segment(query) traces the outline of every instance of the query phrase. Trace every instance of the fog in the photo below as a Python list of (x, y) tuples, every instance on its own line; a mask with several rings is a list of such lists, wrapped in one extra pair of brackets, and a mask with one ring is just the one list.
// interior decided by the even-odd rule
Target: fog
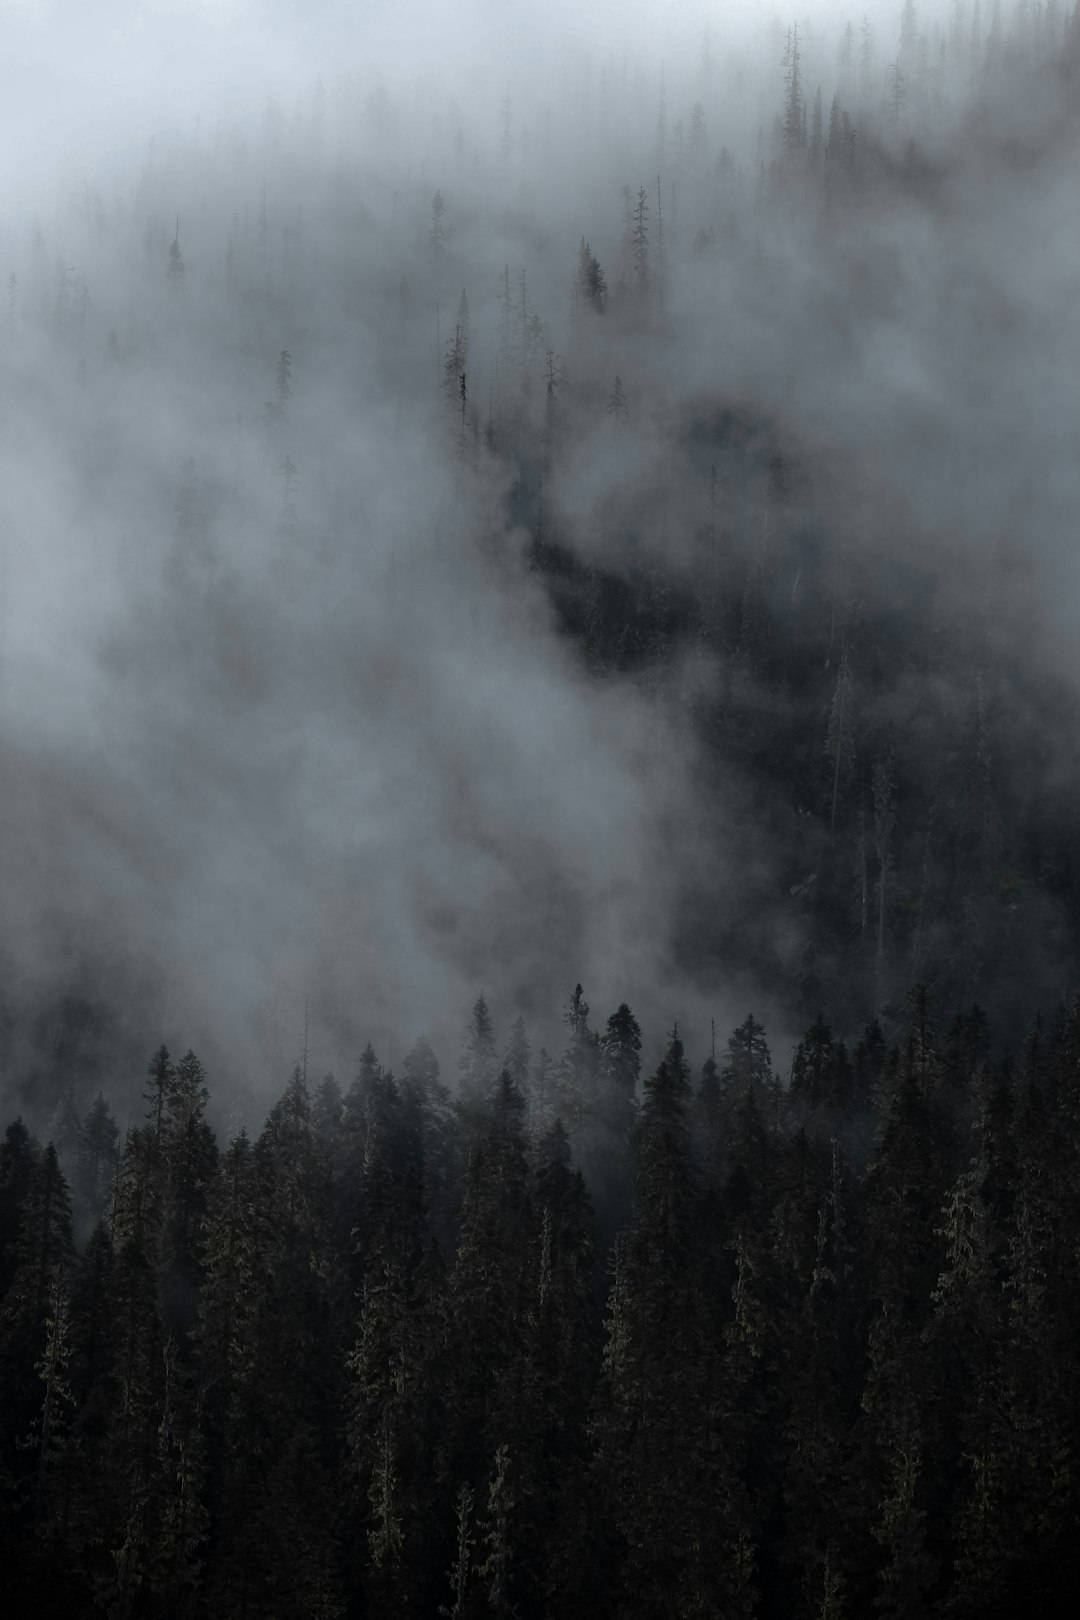
[[(656, 1045), (676, 1018), (696, 1051), (753, 1007), (782, 1053), (805, 1010), (791, 989), (814, 929), (792, 896), (822, 865), (800, 794), (762, 817), (753, 762), (706, 739), (700, 719), (729, 674), (717, 641), (680, 632), (606, 668), (589, 659), (559, 587), (567, 566), (692, 600), (706, 590), (705, 532), (822, 628), (816, 668), (836, 669), (835, 623), (871, 604), (931, 638), (967, 614), (983, 626), (970, 674), (996, 682), (999, 804), (1070, 792), (1076, 776), (1075, 84), (1058, 65), (1068, 25), (1054, 9), (920, 8), (906, 44), (898, 8), (789, 15), (766, 8), (522, 6), (65, 3), (0, 6), (0, 444), (2, 872), (6, 1087), (21, 1100), (104, 1082), (122, 1099), (157, 1040), (200, 1050), (223, 1107), (265, 1108), (298, 1055), (307, 1016), (311, 1065), (347, 1073), (368, 1038), (390, 1064), (426, 1029), (451, 1072), (469, 1005), (483, 987), (503, 1037), (517, 1012), (557, 1045), (559, 1007), (580, 979), (598, 1020), (628, 999)], [(867, 730), (910, 746), (972, 699), (954, 670), (906, 667), (868, 703)], [(1013, 920), (1035, 994), (1065, 989), (1076, 957), (1070, 878), (1032, 890)], [(798, 699), (733, 661), (744, 713), (791, 717)], [(835, 92), (848, 116), (843, 151), (814, 149), (813, 99), (820, 86), (824, 143)], [(606, 275), (606, 309), (591, 308), (575, 275), (583, 237)], [(64, 996), (95, 1009), (84, 1045), (54, 1038)], [(804, 130), (784, 131), (796, 25)], [(644, 270), (626, 226), (641, 186), (650, 213)], [(921, 965), (906, 937), (894, 954), (892, 996)], [(447, 367), (463, 288), (469, 308), (468, 350)], [(1042, 728), (1039, 781), (1024, 746)]]

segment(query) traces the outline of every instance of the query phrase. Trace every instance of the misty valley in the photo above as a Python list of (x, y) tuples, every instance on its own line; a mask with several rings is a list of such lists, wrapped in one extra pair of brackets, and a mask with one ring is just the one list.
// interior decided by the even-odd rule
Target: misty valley
[(857, 1620), (1065, 1613), (1080, 1580), (1080, 740), (1077, 160), (1080, 156), (1080, 10), (1053, 0), (899, 0), (857, 12), (820, 0), (805, 13), (634, 0), (613, 12), (552, 1), (12, 0), (0, 4), (0, 1548), (8, 1612), (29, 1616), (511, 1620)]

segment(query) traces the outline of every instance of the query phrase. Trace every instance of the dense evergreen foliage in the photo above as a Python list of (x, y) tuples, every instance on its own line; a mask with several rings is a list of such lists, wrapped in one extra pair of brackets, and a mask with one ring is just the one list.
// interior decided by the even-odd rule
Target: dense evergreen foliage
[[(638, 1023), (622, 1004), (598, 1035), (579, 984), (567, 1003), (567, 1043), (544, 1093), (520, 1018), (500, 1059), (492, 1013), (481, 995), (470, 1017), (453, 1098), (424, 1039), (395, 1077), (368, 1046), (347, 1091), (296, 1070), (255, 1141), (242, 1132), (219, 1149), (203, 1120), (207, 1092), (197, 1057), (153, 1056), (145, 1119), (122, 1143), (102, 1099), (81, 1123), (64, 1162), (13, 1122), (0, 1149), (2, 1545), (6, 1589), (19, 1614), (161, 1616), (672, 1616), (998, 1615), (1063, 1612), (1078, 1576), (1076, 1460), (1080, 1443), (1080, 1188), (1074, 1167), (1080, 1084), (1080, 996), (1014, 1056), (993, 1056), (978, 1006), (937, 1028), (923, 988), (912, 992), (905, 1038), (889, 1046), (873, 1023), (851, 1053), (818, 1017), (797, 1047), (787, 1081), (774, 1072), (763, 1027), (749, 1016), (694, 1075), (677, 1031), (657, 1068), (638, 1083)], [(616, 1210), (620, 1221), (606, 1256), (595, 1237)]]

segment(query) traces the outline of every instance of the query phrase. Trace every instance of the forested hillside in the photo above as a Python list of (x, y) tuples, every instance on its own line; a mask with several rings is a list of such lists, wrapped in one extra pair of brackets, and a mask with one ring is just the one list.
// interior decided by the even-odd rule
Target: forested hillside
[(660, 1620), (1055, 1615), (1077, 1585), (1080, 1297), (1080, 736), (1077, 164), (1080, 159), (1080, 13), (1050, 0), (766, 16), (636, 4), (595, 18), (568, 4), (353, 5), (341, 0), (49, 0), (0, 6), (0, 1118), (12, 1120), (0, 1151), (0, 1557), (20, 1615)]
[[(1022, 1040), (1032, 1009), (1067, 998), (1078, 974), (1077, 717), (1072, 177), (1077, 149), (1074, 25), (1054, 4), (990, 15), (786, 23), (587, 51), (533, 19), (534, 72), (494, 95), (489, 61), (467, 106), (422, 55), (411, 81), (373, 20), (368, 79), (332, 65), (288, 93), (181, 87), (139, 116), (152, 138), (72, 151), (60, 185), (13, 172), (0, 246), (11, 263), (3, 346), (3, 763), (6, 794), (1, 1062), (9, 1093), (45, 1127), (75, 1078), (81, 1103), (161, 1037), (193, 1040), (258, 1118), (291, 1060), (304, 1002), (324, 1067), (422, 1023), (450, 1042), (479, 985), (547, 1031), (568, 978), (637, 1005), (651, 1028), (765, 1010), (785, 1049), (820, 1008), (849, 1036), (876, 1013), (897, 1034), (909, 984), (924, 982), (943, 1007), (982, 1001), (999, 1039)], [(105, 75), (116, 55), (87, 12), (85, 45)], [(326, 7), (322, 40), (352, 42), (340, 8)]]

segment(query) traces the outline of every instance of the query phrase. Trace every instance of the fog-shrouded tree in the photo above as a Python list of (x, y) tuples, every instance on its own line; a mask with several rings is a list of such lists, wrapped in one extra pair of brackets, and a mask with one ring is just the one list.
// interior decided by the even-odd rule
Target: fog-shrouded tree
[(631, 233), (631, 248), (634, 279), (639, 291), (644, 291), (649, 281), (650, 268), (649, 208), (647, 192), (642, 184), (638, 191), (637, 201), (633, 209)]
[(579, 246), (575, 283), (575, 289), (578, 299), (584, 307), (598, 313), (603, 313), (607, 302), (607, 284), (605, 274), (584, 235)]
[(441, 266), (446, 253), (446, 246), (448, 229), (446, 219), (446, 206), (440, 190), (437, 190), (432, 198), (431, 207), (431, 220), (429, 239), (432, 257), (437, 268)]
[(497, 1061), (494, 1026), (485, 996), (482, 990), (472, 1008), (458, 1065), (461, 1099), (464, 1104), (473, 1104), (486, 1099), (495, 1078)]

